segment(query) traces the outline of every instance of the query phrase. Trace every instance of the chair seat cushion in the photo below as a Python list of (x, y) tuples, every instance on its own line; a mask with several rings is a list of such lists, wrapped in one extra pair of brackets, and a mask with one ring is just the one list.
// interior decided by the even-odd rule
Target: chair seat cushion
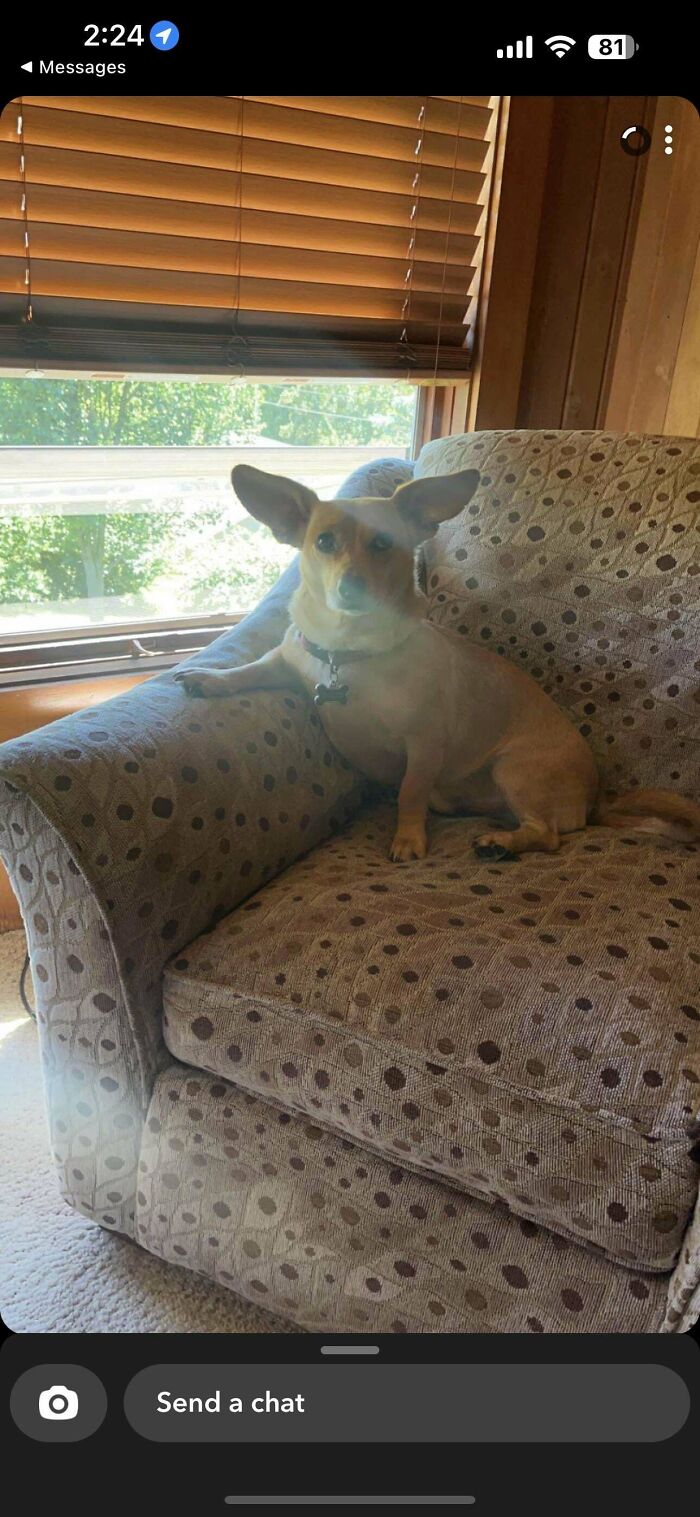
[(520, 1215), (546, 1224), (635, 1269), (668, 1270), (676, 1258), (698, 1187), (700, 1064), (700, 849), (642, 835), (595, 828), (569, 839), (556, 855), (534, 853), (501, 863), (479, 861), (472, 840), (484, 823), (462, 819), (431, 819), (431, 853), (425, 861), (395, 866), (387, 859), (395, 811), (381, 805), (283, 873), (170, 962), (164, 983), (165, 1037), (173, 1056), (301, 1113), (410, 1169), (433, 1172), (453, 1187), (505, 1201)]
[(157, 1078), (146, 1122), (139, 1169), (136, 1224), (137, 1241), (156, 1256), (206, 1276), (312, 1331), (343, 1333), (652, 1333), (662, 1330), (668, 1288), (666, 1276), (632, 1272), (512, 1213), (503, 1202), (470, 1197), (430, 1178), (406, 1170), (230, 1084), (172, 1063)]

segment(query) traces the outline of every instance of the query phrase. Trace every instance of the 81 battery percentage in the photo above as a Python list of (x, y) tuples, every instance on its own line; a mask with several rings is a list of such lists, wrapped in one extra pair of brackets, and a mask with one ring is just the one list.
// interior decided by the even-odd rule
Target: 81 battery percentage
[(588, 42), (588, 53), (590, 57), (600, 61), (606, 61), (616, 59), (630, 59), (638, 49), (639, 45), (632, 36), (621, 34), (604, 35), (596, 34), (589, 37)]

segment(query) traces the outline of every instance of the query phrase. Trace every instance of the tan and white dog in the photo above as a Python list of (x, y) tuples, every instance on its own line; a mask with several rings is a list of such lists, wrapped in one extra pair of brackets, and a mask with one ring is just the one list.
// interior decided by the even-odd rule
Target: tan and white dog
[(480, 480), (475, 470), (400, 485), (392, 497), (321, 501), (312, 490), (291, 480), (242, 465), (233, 469), (232, 482), (239, 500), (282, 541), (300, 548), (301, 583), (290, 604), (291, 623), (280, 645), (253, 663), (221, 671), (186, 669), (175, 675), (191, 696), (224, 697), (255, 689), (292, 688), (308, 692), (316, 701), (326, 734), (340, 753), (369, 778), (398, 787), (398, 823), (390, 854), (396, 862), (425, 857), (427, 850), (426, 818), (429, 810), (504, 818), (506, 828), (481, 832), (475, 844), (478, 856), (500, 859), (532, 849), (556, 851), (562, 836), (586, 827), (588, 821), (666, 833), (687, 840), (700, 833), (700, 806), (668, 791), (636, 791), (610, 803), (601, 802), (594, 758), (582, 736), (536, 682), (511, 662), (425, 620), (426, 602), (416, 585), (415, 556), (417, 547), (468, 504)]

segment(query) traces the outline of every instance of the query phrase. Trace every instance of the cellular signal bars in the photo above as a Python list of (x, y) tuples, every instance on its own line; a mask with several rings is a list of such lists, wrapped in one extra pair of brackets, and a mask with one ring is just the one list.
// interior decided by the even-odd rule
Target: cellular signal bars
[(513, 44), (509, 44), (504, 48), (497, 49), (496, 55), (498, 59), (520, 59), (524, 58), (529, 59), (533, 59), (533, 36), (528, 36), (523, 40), (518, 40)]

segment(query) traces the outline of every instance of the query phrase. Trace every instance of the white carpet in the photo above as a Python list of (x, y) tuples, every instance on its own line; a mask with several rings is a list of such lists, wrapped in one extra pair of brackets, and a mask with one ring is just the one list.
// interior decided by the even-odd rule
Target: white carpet
[(26, 947), (22, 931), (0, 935), (0, 1304), (4, 1321), (14, 1332), (201, 1333), (247, 1333), (294, 1332), (295, 1328), (184, 1269), (176, 1269), (77, 1214), (61, 1201), (49, 1154), (35, 1023), (23, 1012), (17, 986)]

